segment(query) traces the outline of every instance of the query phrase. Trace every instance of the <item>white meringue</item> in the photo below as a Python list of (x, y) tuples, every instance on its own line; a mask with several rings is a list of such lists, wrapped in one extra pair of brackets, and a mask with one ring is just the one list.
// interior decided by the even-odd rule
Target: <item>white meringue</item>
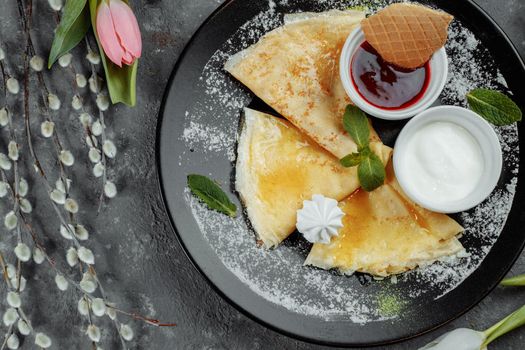
[(311, 201), (307, 200), (303, 201), (303, 208), (297, 211), (297, 221), (296, 226), (298, 231), (302, 233), (306, 240), (312, 243), (318, 243), (329, 244), (332, 236), (337, 236), (339, 229), (343, 227), (342, 220), (344, 213), (338, 206), (338, 202), (334, 199), (325, 197), (324, 195), (314, 194)]

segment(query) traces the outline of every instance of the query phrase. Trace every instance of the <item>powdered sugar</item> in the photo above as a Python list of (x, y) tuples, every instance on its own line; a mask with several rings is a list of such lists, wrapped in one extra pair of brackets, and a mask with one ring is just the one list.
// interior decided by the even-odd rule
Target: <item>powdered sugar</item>
[(209, 152), (222, 152), (226, 151), (229, 159), (233, 162), (235, 159), (235, 153), (234, 149), (235, 141), (235, 135), (223, 131), (218, 128), (209, 126), (205, 124), (201, 124), (192, 120), (191, 119), (188, 126), (183, 130), (182, 138), (189, 147), (203, 149)]
[(471, 31), (462, 26), (458, 21), (454, 20), (449, 28), (447, 45), (445, 45), (449, 61), (449, 73), (447, 83), (441, 97), (442, 101), (447, 104), (453, 104), (466, 106), (466, 101), (465, 97), (468, 92), (476, 88), (482, 87), (496, 89), (505, 89), (507, 85), (503, 77), (496, 67), (485, 64), (490, 54), (487, 49), (482, 46), (479, 41)]
[[(248, 285), (250, 289), (268, 300), (300, 313), (321, 317), (327, 320), (336, 319), (349, 319), (356, 323), (363, 323), (373, 320), (385, 319), (372, 308), (374, 304), (374, 297), (354, 292), (349, 286), (347, 277), (335, 276), (328, 272), (303, 266), (304, 259), (308, 251), (308, 247), (303, 244), (285, 244), (274, 250), (268, 250), (256, 245), (254, 234), (250, 231), (248, 224), (243, 216), (232, 219), (221, 214), (210, 210), (187, 191), (185, 198), (189, 204), (200, 228), (223, 262), (239, 279)], [(323, 295), (321, 299), (312, 297)]]
[[(496, 129), (501, 141), (505, 165), (504, 174), (496, 191), (484, 202), (473, 210), (459, 215), (458, 219), (466, 230), (461, 240), (467, 251), (459, 257), (453, 257), (399, 276), (375, 282), (369, 277), (348, 277), (302, 265), (310, 247), (307, 242), (294, 236), (278, 248), (270, 251), (257, 246), (247, 218), (242, 215), (234, 219), (209, 210), (186, 191), (184, 197), (201, 231), (225, 266), (253, 291), (268, 300), (295, 312), (329, 320), (347, 319), (357, 323), (363, 323), (389, 319), (397, 315), (381, 315), (379, 296), (394, 293), (408, 303), (423, 296), (438, 299), (455, 288), (479, 266), (499, 236), (507, 218), (514, 196), (518, 170), (518, 138), (516, 124)], [(265, 33), (281, 24), (283, 16), (278, 10), (283, 6), (290, 6), (287, 1), (269, 1), (268, 8), (243, 25), (210, 59), (204, 68), (199, 83), (206, 92), (206, 98), (187, 111), (183, 131), (180, 136), (189, 150), (203, 153), (204, 158), (221, 156), (233, 163), (235, 152), (241, 109), (252, 101), (252, 95), (223, 70), (223, 63), (232, 55), (254, 43)], [(465, 94), (473, 88), (482, 87), (505, 89), (506, 83), (487, 51), (473, 33), (455, 21), (449, 31), (449, 40), (446, 47), (449, 58), (449, 73), (447, 85), (441, 97), (442, 103), (466, 106)], [(342, 9), (361, 4), (357, 1), (321, 0), (318, 11), (334, 8)], [(194, 160), (184, 151), (179, 160), (188, 164)], [(371, 7), (385, 5), (385, 1), (372, 1)]]

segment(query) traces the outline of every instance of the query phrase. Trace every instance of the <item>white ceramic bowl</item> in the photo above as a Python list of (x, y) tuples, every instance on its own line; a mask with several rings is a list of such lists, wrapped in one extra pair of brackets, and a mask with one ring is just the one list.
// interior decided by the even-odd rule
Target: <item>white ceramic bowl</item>
[(430, 79), (429, 84), (423, 96), (415, 103), (407, 108), (391, 110), (383, 109), (376, 107), (365, 100), (357, 91), (352, 81), (350, 65), (354, 54), (365, 40), (364, 34), (359, 26), (349, 35), (343, 47), (340, 59), (340, 76), (345, 90), (348, 95), (355, 105), (365, 112), (378, 118), (389, 120), (399, 120), (409, 118), (421, 112), (432, 105), (439, 96), (445, 85), (447, 79), (448, 69), (448, 62), (446, 53), (443, 47), (433, 55), (430, 61)]
[[(490, 124), (474, 112), (464, 108), (452, 106), (439, 106), (430, 108), (416, 116), (407, 123), (397, 138), (394, 150), (393, 160), (394, 170), (398, 181), (405, 194), (415, 202), (423, 207), (436, 212), (447, 213), (460, 212), (474, 207), (488, 197), (495, 187), (500, 177), (502, 165), (502, 152), (498, 137)], [(447, 202), (433, 202), (420, 194), (407, 180), (409, 176), (406, 172), (410, 171), (404, 163), (408, 159), (405, 156), (408, 142), (416, 131), (434, 122), (449, 122), (457, 124), (469, 132), (479, 144), (484, 162), (483, 174), (474, 190), (463, 199)]]

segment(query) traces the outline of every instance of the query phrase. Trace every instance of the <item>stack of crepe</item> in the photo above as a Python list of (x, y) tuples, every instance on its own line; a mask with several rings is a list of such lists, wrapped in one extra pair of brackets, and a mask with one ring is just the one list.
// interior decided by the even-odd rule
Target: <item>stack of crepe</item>
[(339, 78), (339, 55), (347, 36), (365, 16), (360, 11), (331, 11), (320, 14), (305, 14), (285, 16), (285, 25), (266, 34), (254, 45), (230, 58), (224, 68), (287, 120), (246, 109), (238, 151), (236, 187), (241, 196), (253, 227), (266, 247), (275, 247), (295, 230), (297, 210), (316, 193), (338, 200), (345, 215), (343, 221), (344, 226), (328, 245), (318, 243), (314, 245), (305, 263), (327, 269), (336, 268), (345, 273), (357, 271), (383, 276), (402, 272), (458, 252), (463, 249), (456, 236), (463, 228), (446, 215), (429, 212), (413, 203), (405, 196), (397, 183), (390, 164), (391, 149), (383, 144), (371, 126), (370, 141), (372, 150), (381, 158), (387, 168), (388, 178), (384, 185), (370, 193), (360, 190), (356, 169), (342, 167), (338, 159), (357, 150), (357, 146), (343, 128), (342, 117), (346, 105), (351, 102), (345, 93)]

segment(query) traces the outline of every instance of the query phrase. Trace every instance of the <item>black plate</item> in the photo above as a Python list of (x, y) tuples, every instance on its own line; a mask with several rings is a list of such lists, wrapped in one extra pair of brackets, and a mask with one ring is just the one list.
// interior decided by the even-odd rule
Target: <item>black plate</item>
[[(241, 107), (247, 105), (263, 111), (271, 110), (220, 69), (226, 56), (214, 53), (219, 49), (231, 54), (255, 42), (258, 35), (245, 36), (252, 29), (246, 22), (259, 15), (257, 25), (267, 31), (279, 25), (281, 13), (324, 10), (333, 7), (317, 1), (287, 1), (268, 12), (268, 2), (232, 0), (226, 2), (207, 19), (188, 44), (175, 67), (166, 92), (158, 123), (157, 150), (160, 184), (167, 210), (180, 242), (194, 265), (220, 294), (246, 314), (273, 329), (304, 340), (330, 345), (357, 346), (391, 343), (413, 337), (436, 328), (466, 312), (491, 291), (510, 268), (521, 252), (525, 241), (525, 217), (517, 204), (523, 202), (524, 192), (521, 179), (512, 198), (510, 194), (518, 176), (517, 168), (524, 165), (518, 153), (518, 141), (504, 136), (506, 162), (498, 188), (490, 199), (478, 208), (455, 216), (468, 230), (461, 240), (468, 251), (479, 255), (479, 260), (470, 272), (463, 271), (465, 280), (435, 282), (451, 271), (438, 269), (426, 276), (427, 270), (406, 275), (395, 285), (390, 280), (372, 281), (368, 276), (346, 277), (300, 265), (310, 247), (297, 235), (292, 235), (278, 250), (267, 252), (256, 248), (246, 218), (241, 217), (235, 221), (203, 209), (187, 192), (186, 177), (190, 172), (210, 175), (233, 192), (235, 138)], [(472, 66), (481, 65), (492, 86), (505, 89), (494, 67), (499, 68), (517, 102), (522, 105), (525, 100), (525, 67), (514, 47), (496, 23), (472, 1), (435, 0), (422, 2), (442, 9), (452, 14), (481, 41), (472, 57)], [(386, 143), (392, 145), (403, 123), (374, 120), (374, 125)], [(456, 96), (463, 82), (452, 82), (456, 87), (443, 94), (441, 100), (447, 103), (464, 104), (463, 96)], [(463, 46), (474, 43), (456, 38), (460, 46), (446, 47), (450, 57)], [(502, 135), (516, 135), (516, 128), (498, 129)], [(337, 286), (342, 299), (330, 304)], [(333, 1), (340, 9), (348, 5), (343, 1)], [(349, 303), (342, 313), (337, 303)], [(353, 305), (350, 300), (355, 297), (363, 303)], [(283, 263), (277, 269), (271, 265), (276, 262)], [(362, 325), (360, 316), (370, 318)], [(475, 76), (478, 72), (470, 71), (464, 74)], [(304, 288), (304, 295), (297, 294), (299, 288)], [(518, 128), (521, 135), (523, 125), (519, 124)], [(436, 266), (448, 266), (445, 261)], [(496, 63), (493, 67), (491, 55)]]

